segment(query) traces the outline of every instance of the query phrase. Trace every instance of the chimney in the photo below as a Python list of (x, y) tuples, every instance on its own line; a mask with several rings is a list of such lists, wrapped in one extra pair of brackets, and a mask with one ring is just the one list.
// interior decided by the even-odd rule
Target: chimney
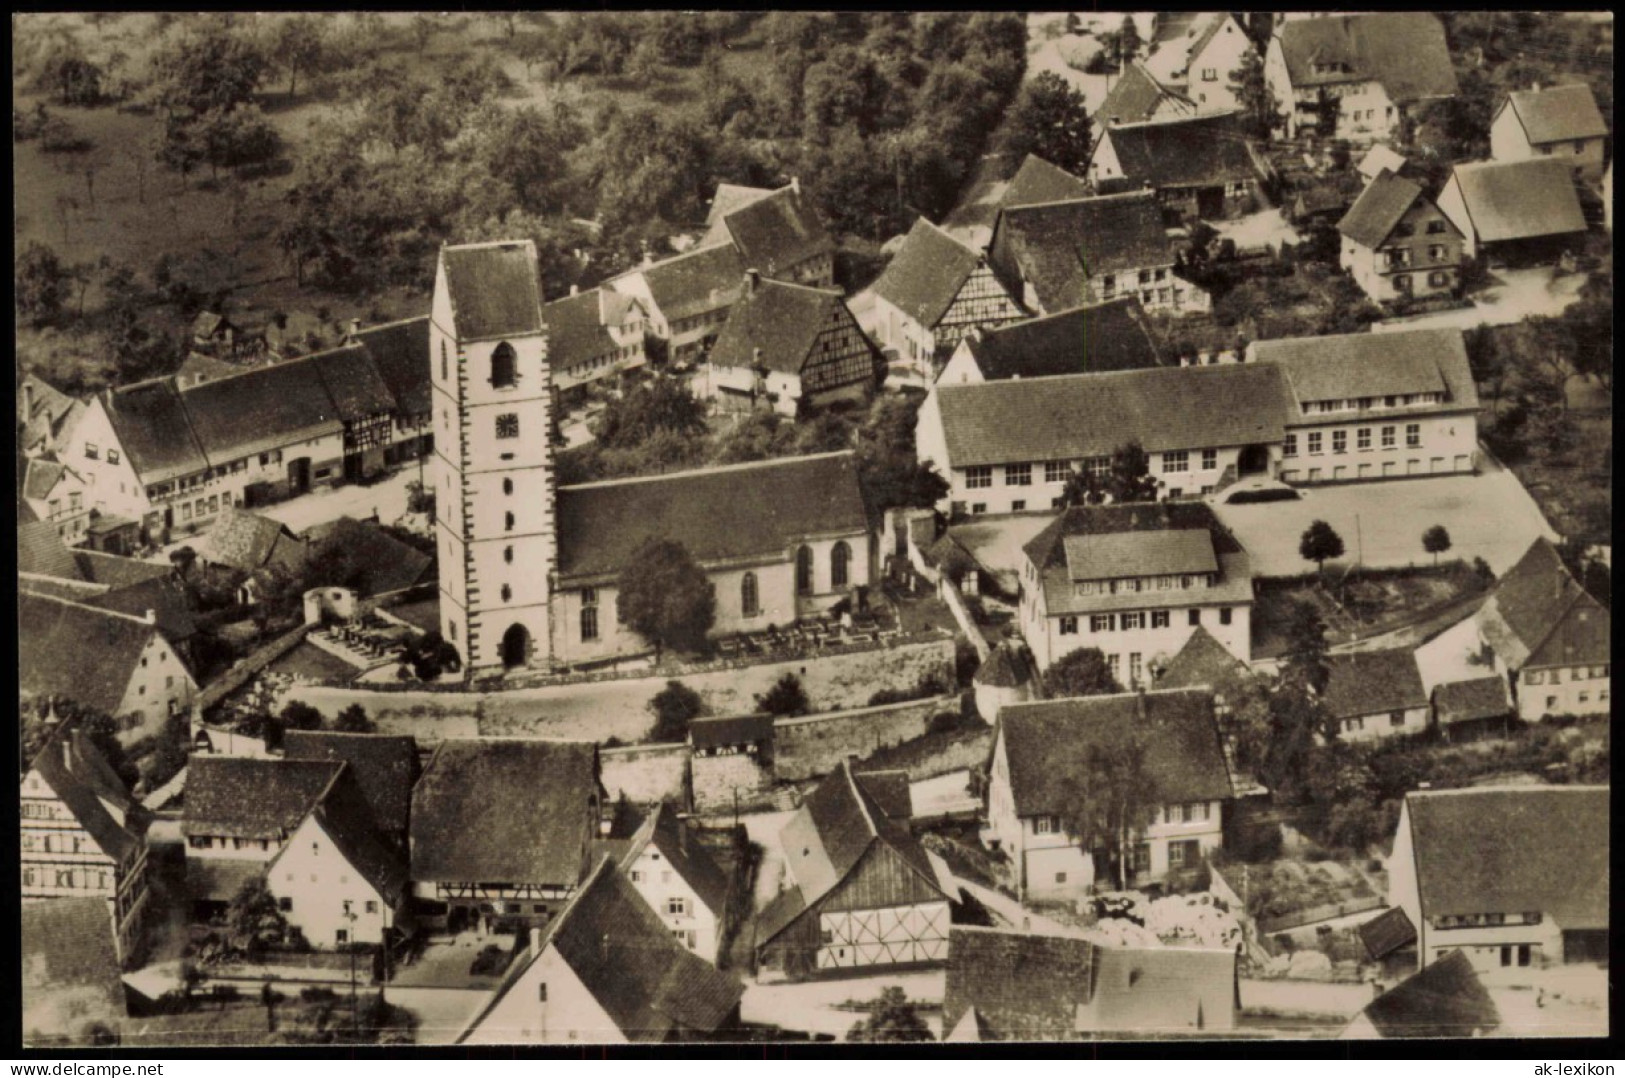
[(349, 326), (346, 343), (355, 343), (358, 338), (361, 327), (361, 319), (352, 317), (349, 321)]
[(579, 286), (576, 284), (571, 284), (569, 294), (572, 298), (579, 294)]
[(146, 609), (144, 621), (145, 620), (147, 624), (156, 624), (156, 614), (154, 609)]
[(64, 731), (61, 739), (61, 743), (63, 758), (63, 765), (65, 769), (71, 770), (73, 766), (72, 751), (72, 731)]
[(760, 273), (756, 268), (751, 268), (746, 270), (746, 275), (744, 293), (747, 298), (754, 296), (760, 283)]
[(533, 926), (529, 929), (530, 950), (533, 955), (539, 954), (541, 948), (541, 944), (543, 932), (541, 928)]

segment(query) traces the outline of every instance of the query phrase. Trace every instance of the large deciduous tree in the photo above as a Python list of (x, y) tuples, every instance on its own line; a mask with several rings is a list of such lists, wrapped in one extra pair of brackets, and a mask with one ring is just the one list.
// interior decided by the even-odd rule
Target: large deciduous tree
[(288, 924), (264, 879), (257, 877), (245, 882), (230, 902), (227, 913), (226, 942), (232, 950), (253, 960), (270, 947), (282, 942), (287, 936)]
[(1433, 555), (1434, 564), (1437, 565), (1439, 555), (1451, 549), (1452, 541), (1448, 531), (1443, 525), (1435, 525), (1425, 530), (1422, 536), (1422, 544), (1425, 551)]
[(70, 291), (71, 273), (51, 248), (37, 241), (30, 241), (17, 257), (15, 263), (16, 306), (22, 317), (37, 326), (49, 323), (59, 315)]
[(1262, 58), (1258, 51), (1250, 48), (1244, 55), (1240, 67), (1228, 74), (1231, 91), (1241, 109), (1245, 133), (1255, 139), (1267, 142), (1276, 130), (1284, 126), (1284, 117), (1267, 82)]
[(1341, 557), (1345, 551), (1344, 542), (1331, 525), (1322, 520), (1317, 519), (1311, 523), (1300, 538), (1300, 556), (1305, 560), (1316, 562), (1318, 571), (1324, 571), (1324, 562)]
[(1148, 745), (1145, 736), (1137, 730), (1120, 741), (1090, 745), (1083, 763), (1083, 771), (1069, 787), (1072, 792), (1062, 817), (1068, 833), (1079, 841), (1086, 852), (1105, 852), (1117, 887), (1125, 890), (1129, 882), (1130, 848), (1136, 837), (1149, 825), (1160, 799), (1156, 783), (1147, 766)]
[(668, 680), (664, 689), (649, 700), (648, 709), (653, 715), (655, 720), (651, 736), (653, 740), (665, 742), (681, 742), (686, 740), (690, 721), (706, 712), (704, 702), (698, 693), (676, 680)]
[(1091, 121), (1085, 109), (1083, 96), (1061, 77), (1053, 72), (1042, 72), (1022, 87), (1010, 116), (1005, 150), (1018, 162), (1028, 154), (1034, 154), (1067, 171), (1081, 175), (1087, 166), (1091, 144)]
[(1099, 648), (1079, 648), (1057, 659), (1042, 676), (1046, 695), (1050, 697), (1075, 697), (1121, 693), (1123, 689)]
[(657, 658), (667, 648), (689, 652), (700, 651), (715, 620), (716, 606), (715, 587), (681, 542), (651, 537), (637, 546), (618, 579), (616, 600), (618, 620), (655, 646)]
[(1097, 474), (1086, 465), (1082, 471), (1074, 472), (1064, 487), (1063, 498), (1068, 506), (1156, 501), (1161, 482), (1150, 473), (1150, 458), (1138, 441), (1132, 441), (1120, 446), (1112, 453), (1107, 471), (1104, 475)]
[(289, 77), (288, 96), (295, 96), (299, 74), (312, 72), (321, 61), (325, 44), (322, 27), (317, 18), (300, 14), (285, 19), (275, 33), (272, 50), (277, 62)]
[(633, 448), (643, 444), (659, 432), (667, 432), (687, 438), (699, 437), (706, 429), (704, 406), (683, 383), (671, 378), (658, 378), (607, 404), (598, 424), (597, 439), (607, 448)]

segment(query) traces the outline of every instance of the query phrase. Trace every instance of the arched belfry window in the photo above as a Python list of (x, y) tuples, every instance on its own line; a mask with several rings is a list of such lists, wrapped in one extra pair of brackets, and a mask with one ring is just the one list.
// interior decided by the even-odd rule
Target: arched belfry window
[(491, 359), (491, 384), (498, 388), (515, 386), (517, 380), (517, 359), (515, 351), (511, 345), (502, 341), (493, 351)]
[(813, 554), (811, 548), (807, 546), (802, 546), (797, 550), (796, 559), (796, 581), (797, 593), (803, 595), (809, 595), (813, 593), (814, 587), (814, 571)]
[(845, 587), (848, 583), (851, 549), (847, 542), (839, 541), (833, 547), (831, 553), (831, 586), (835, 589)]
[(758, 581), (756, 575), (752, 572), (746, 572), (743, 576), (741, 584), (741, 608), (744, 617), (752, 617), (760, 614), (760, 607)]

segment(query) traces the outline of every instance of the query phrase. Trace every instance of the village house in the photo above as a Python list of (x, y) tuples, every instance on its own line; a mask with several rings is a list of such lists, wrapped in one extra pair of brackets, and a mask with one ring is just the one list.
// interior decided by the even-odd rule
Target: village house
[(167, 718), (188, 711), (198, 691), (194, 677), (177, 648), (158, 627), (156, 610), (148, 610), (139, 616), (24, 590), (19, 597), (19, 687), (23, 693), (39, 697), (64, 697), (118, 719), (120, 742), (127, 743), (159, 732)]
[(1468, 740), (1489, 736), (1507, 736), (1515, 710), (1506, 681), (1502, 676), (1491, 676), (1438, 684), (1433, 689), (1431, 698), (1435, 725), (1449, 741)]
[(100, 1046), (116, 1042), (129, 1015), (117, 944), (105, 902), (95, 898), (66, 898), (51, 902), (23, 904), (20, 917), (21, 975), (21, 1034), (24, 1047)]
[(1414, 650), (1406, 647), (1384, 649), (1327, 656), (1328, 681), (1320, 698), (1329, 716), (1339, 723), (1340, 739), (1347, 742), (1373, 741), (1393, 736), (1426, 733), (1430, 724), (1430, 700), (1422, 680)]
[(1579, 178), (1593, 183), (1602, 176), (1607, 127), (1590, 87), (1582, 83), (1543, 88), (1537, 83), (1528, 91), (1512, 91), (1496, 110), (1490, 125), (1491, 156), (1498, 163), (1538, 158), (1565, 159)]
[(548, 331), (548, 356), (561, 406), (581, 403), (590, 384), (620, 378), (647, 365), (645, 335), (649, 315), (637, 299), (603, 287), (580, 292), (573, 285), (570, 296), (542, 304), (542, 320)]
[(422, 769), (415, 739), (409, 736), (297, 730), (289, 729), (283, 733), (283, 749), (287, 759), (341, 761), (346, 764), (366, 800), (379, 835), (403, 849), (407, 849), (409, 838), (409, 819), (412, 790)]
[(1198, 112), (1197, 105), (1178, 89), (1159, 80), (1149, 69), (1145, 62), (1136, 60), (1129, 63), (1112, 87), (1095, 114), (1106, 126), (1166, 121), (1195, 116)]
[(1279, 370), (1274, 365), (1246, 363), (935, 385), (921, 406), (916, 425), (918, 459), (934, 464), (951, 488), (941, 507), (956, 515), (1046, 509), (1058, 505), (1070, 475), (1084, 467), (1104, 476), (1115, 450), (1136, 440), (1149, 455), (1152, 474), (1161, 481), (1161, 494), (1173, 498), (1206, 494), (1239, 476), (1273, 474), (1283, 445), (1287, 390)]
[(393, 925), (405, 893), (405, 858), (379, 837), (366, 800), (348, 765), (341, 760), (257, 758), (200, 754), (189, 765), (181, 829), (186, 841), (187, 889), (198, 918), (220, 917), (247, 882), (263, 880), (290, 926), (298, 930), (308, 945), (319, 949), (383, 942)]
[(1174, 656), (1156, 672), (1155, 687), (1160, 689), (1205, 688), (1213, 693), (1216, 713), (1223, 718), (1247, 690), (1254, 677), (1249, 666), (1228, 649), (1206, 628), (1198, 627)]
[(1420, 966), (1430, 966), (1456, 950), (1466, 955), (1476, 971), (1607, 960), (1609, 913), (1609, 789), (1605, 786), (1522, 786), (1411, 792), (1404, 798), (1389, 866), (1389, 904), (1403, 909), (1419, 934), (1417, 949)]
[(949, 897), (910, 826), (912, 807), (906, 774), (899, 772), (855, 773), (849, 759), (819, 784), (780, 833), (788, 864), (789, 885), (759, 913), (756, 934), (758, 980), (800, 979), (830, 970), (867, 971), (942, 964), (948, 955)]
[(810, 408), (838, 402), (866, 402), (883, 374), (882, 359), (838, 291), (767, 280), (754, 269), (747, 272), (742, 295), (692, 385), (698, 397), (715, 401), (728, 410), (749, 410), (763, 406), (791, 418)]
[(1248, 364), (1273, 365), (1281, 370), (1289, 392), (1278, 478), (1288, 483), (1382, 479), (1404, 476), (1475, 472), (1478, 461), (1477, 415), (1480, 405), (1460, 329), (1418, 329), (1376, 334), (1368, 333), (1258, 341), (1248, 347)]
[(1018, 622), (1040, 672), (1079, 648), (1099, 648), (1119, 683), (1132, 689), (1150, 685), (1154, 671), (1178, 654), (1193, 633), (1204, 628), (1238, 658), (1249, 658), (1253, 589), (1249, 558), (1205, 502), (1166, 502), (1068, 508), (1024, 546)]
[(1235, 112), (1111, 127), (1103, 131), (1090, 157), (1088, 176), (1097, 189), (1106, 190), (1113, 186), (1153, 190), (1167, 226), (1181, 225), (1192, 218), (1219, 219), (1251, 213), (1267, 206), (1262, 184), (1271, 173), (1270, 165), (1241, 130)]
[(1611, 626), (1609, 612), (1572, 578), (1550, 540), (1537, 539), (1519, 561), (1498, 579), (1473, 621), (1476, 632), (1496, 671), (1510, 683), (1520, 718), (1532, 722), (1548, 715), (1590, 715), (1610, 713)]
[(65, 394), (34, 374), (19, 371), (17, 386), (17, 409), (18, 451), (30, 457), (44, 452), (67, 453), (68, 437), (85, 411), (85, 403)]
[(608, 856), (601, 859), (576, 895), (547, 929), (532, 928), (530, 943), (491, 998), (456, 1041), (470, 1045), (647, 1043), (665, 1044), (725, 1038), (738, 1027), (742, 986), (735, 977), (720, 972), (677, 941)]
[(1569, 164), (1553, 158), (1542, 157), (1508, 162), (1489, 161), (1457, 164), (1440, 193), (1437, 205), (1464, 236), (1465, 255), (1494, 264), (1519, 265), (1555, 262), (1562, 254), (1582, 250), (1587, 226)]
[(411, 881), (421, 922), (454, 933), (476, 925), (483, 931), (547, 925), (576, 891), (586, 873), (590, 843), (598, 837), (605, 795), (598, 778), (597, 751), (591, 743), (491, 738), (441, 741), (413, 790), (410, 817)]
[(1177, 89), (1201, 113), (1226, 112), (1240, 107), (1233, 76), (1242, 66), (1253, 45), (1232, 12), (1202, 12), (1188, 19), (1165, 20), (1153, 36), (1153, 45), (1142, 65), (1160, 82)]
[[(683, 367), (697, 362), (713, 344), (740, 293), (746, 264), (732, 243), (697, 248), (661, 261), (648, 263), (604, 282), (600, 287), (637, 301), (648, 316), (648, 327), (654, 336), (666, 341), (670, 361)], [(467, 288), (477, 287), (477, 281), (468, 281)]]
[(1129, 296), (984, 331), (979, 327), (963, 338), (936, 381), (951, 384), (1152, 368), (1163, 365), (1157, 344), (1137, 297)]
[[(1360, 144), (1394, 135), (1402, 118), (1426, 102), (1455, 96), (1458, 86), (1442, 23), (1431, 12), (1385, 12), (1288, 20), (1277, 26), (1265, 54), (1265, 78), (1278, 108), (1285, 113), (1285, 136), (1295, 140), (1306, 130)], [(1329, 130), (1326, 120), (1335, 117)]]
[(959, 341), (974, 327), (1000, 326), (1027, 317), (1014, 292), (996, 277), (985, 254), (969, 247), (923, 217), (917, 219), (895, 256), (872, 287), (875, 302), (876, 336), (883, 347), (928, 383)]
[(731, 881), (699, 839), (691, 835), (692, 826), (680, 819), (668, 805), (656, 805), (630, 839), (618, 865), (634, 889), (657, 914), (675, 940), (710, 963), (718, 963), (727, 926)]
[(1224, 1033), (1233, 1030), (1239, 1005), (1236, 955), (1229, 950), (1181, 947), (1106, 947), (1085, 938), (956, 925), (951, 931), (943, 1010), (943, 1041), (957, 1043), (1012, 1041), (1073, 1041), (1113, 1035), (1172, 1036)]
[(1050, 314), (1126, 296), (1137, 297), (1144, 309), (1185, 313), (1207, 311), (1212, 304), (1207, 293), (1177, 274), (1179, 255), (1166, 230), (1153, 192), (1133, 192), (1116, 195), (1011, 207), (1000, 212), (995, 224), (988, 257), (993, 271), (1008, 292), (1036, 314)]
[(755, 268), (770, 279), (824, 289), (833, 289), (835, 244), (795, 177), (789, 185), (776, 190), (732, 187), (730, 196), (723, 197), (721, 184), (708, 221), (708, 230), (697, 246), (702, 248), (731, 243), (744, 264)]
[(1132, 829), (1122, 871), (1124, 886), (1135, 888), (1198, 868), (1222, 842), (1224, 804), (1235, 796), (1210, 693), (1203, 690), (1156, 690), (1018, 704), (1003, 709), (996, 719), (988, 787), (986, 840), (1008, 856), (1022, 900), (1049, 898), (1069, 899), (1118, 885), (1107, 865), (1119, 857), (1113, 841), (1101, 841), (1098, 849), (1086, 850), (1066, 817), (1089, 782), (1090, 753), (1119, 750), (1137, 741), (1142, 747), (1148, 824)]
[(72, 468), (56, 460), (50, 452), (44, 452), (32, 457), (18, 455), (17, 460), (19, 511), (28, 510), (36, 520), (49, 523), (65, 543), (76, 545), (85, 540), (92, 520), (93, 510), (86, 479)]
[(942, 222), (942, 229), (973, 250), (984, 250), (991, 239), (991, 229), (997, 214), (1006, 207), (1070, 200), (1087, 197), (1093, 194), (1086, 181), (1034, 154), (1028, 153), (1017, 167), (1007, 153), (984, 154), (972, 177), (966, 182), (960, 202)]
[(1337, 226), (1342, 238), (1339, 264), (1375, 302), (1452, 294), (1459, 285), (1464, 237), (1460, 231), (1422, 191), (1421, 185), (1385, 169), (1372, 180)]
[(75, 728), (56, 732), (33, 760), (22, 779), (20, 791), (21, 897), (25, 913), (32, 905), (90, 899), (99, 909), (102, 924), (109, 927), (119, 961), (137, 951), (149, 895), (147, 826), (149, 818), (85, 734)]
[(1462, 951), (1453, 951), (1377, 997), (1352, 1019), (1339, 1038), (1364, 1040), (1398, 1038), (1464, 1038), (1491, 1035), (1501, 1027), (1501, 1020), (1491, 996), (1482, 983), (1471, 959)]

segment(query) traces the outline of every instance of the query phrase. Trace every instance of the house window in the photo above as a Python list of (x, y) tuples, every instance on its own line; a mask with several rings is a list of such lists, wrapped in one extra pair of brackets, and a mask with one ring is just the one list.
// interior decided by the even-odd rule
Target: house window
[(1122, 630), (1126, 631), (1143, 629), (1145, 625), (1145, 612), (1126, 612), (1120, 615), (1120, 625)]
[(1188, 470), (1188, 451), (1181, 450), (1162, 453), (1162, 472), (1167, 473), (1184, 472)]
[(1396, 276), (1393, 280), (1394, 287), (1397, 292), (1406, 293), (1412, 291), (1412, 277), (1408, 274), (1401, 274)]
[(849, 568), (851, 557), (851, 549), (848, 543), (843, 540), (836, 542), (831, 551), (831, 584), (833, 590), (848, 586)]
[(1228, 607), (1221, 607), (1219, 612), (1220, 618), (1220, 624), (1228, 626), (1232, 623), (1232, 608)]
[(1436, 262), (1440, 262), (1445, 261), (1447, 254), (1447, 248), (1441, 244), (1431, 244), (1428, 248), (1428, 254), (1431, 261)]
[(1296, 433), (1288, 433), (1284, 436), (1283, 443), (1283, 456), (1288, 457), (1296, 456), (1298, 446)]
[(1011, 512), (1020, 512), (1025, 510), (1027, 506), (1027, 502), (1023, 499), (1021, 500), (1014, 500), (1011, 505)]
[(1070, 469), (1067, 463), (1063, 461), (1050, 461), (1045, 463), (1045, 482), (1050, 484), (1066, 482), (1070, 476)]
[(1059, 632), (1060, 635), (1075, 635), (1078, 631), (1078, 620), (1076, 616), (1070, 615), (1060, 617)]
[(1406, 443), (1408, 448), (1420, 448), (1421, 444), (1420, 429), (1420, 424), (1406, 424)]
[(1449, 273), (1442, 271), (1430, 272), (1428, 276), (1429, 285), (1436, 288), (1448, 285), (1449, 281)]
[(1358, 451), (1369, 451), (1371, 448), (1371, 428), (1358, 428), (1356, 443)]
[(1109, 456), (1088, 458), (1084, 463), (1084, 470), (1089, 476), (1099, 479), (1104, 479), (1110, 474), (1111, 460)]
[(1152, 629), (1169, 627), (1170, 619), (1170, 613), (1165, 610), (1161, 611), (1153, 611), (1151, 614), (1151, 625)]
[(1426, 233), (1429, 235), (1435, 235), (1444, 234), (1446, 230), (1446, 225), (1444, 221), (1440, 220), (1431, 220), (1426, 227)]
[(684, 915), (687, 911), (687, 906), (686, 899), (679, 897), (673, 897), (667, 899), (666, 906), (666, 912), (670, 915)]
[(1130, 653), (1129, 660), (1129, 665), (1130, 683), (1136, 686), (1140, 684), (1142, 676), (1142, 653)]
[(1188, 613), (1188, 622), (1189, 626), (1194, 627), (1200, 626), (1200, 611), (1197, 609), (1191, 609)]
[(95, 444), (87, 442), (84, 448), (86, 458), (94, 460), (99, 458), (98, 448)]
[(1323, 452), (1322, 443), (1323, 439), (1322, 432), (1311, 432), (1308, 436), (1308, 453), (1311, 455), (1319, 455)]
[(1204, 449), (1202, 452), (1202, 462), (1201, 466), (1204, 471), (1211, 471), (1217, 468), (1217, 449)]
[(1149, 843), (1142, 842), (1135, 845), (1130, 852), (1130, 862), (1129, 869), (1131, 873), (1142, 873), (1149, 872), (1151, 865), (1151, 852)]
[(1005, 482), (1007, 486), (1029, 486), (1031, 482), (1031, 464), (1024, 463), (1005, 466)]
[(1332, 450), (1334, 454), (1342, 454), (1347, 452), (1347, 432), (1342, 430), (1332, 432)]
[(1409, 223), (1402, 222), (1397, 225), (1394, 230), (1394, 235), (1399, 238), (1408, 238), (1414, 235), (1414, 227)]
[(1091, 633), (1111, 632), (1114, 627), (1114, 614), (1096, 614), (1090, 617)]
[(517, 414), (507, 413), (498, 416), (496, 420), (496, 437), (500, 439), (510, 439), (519, 437), (519, 420)]
[(1200, 862), (1200, 846), (1198, 840), (1183, 840), (1169, 843), (1168, 851), (1169, 865), (1171, 869), (1194, 866)]
[(120, 463), (120, 454), (117, 449), (109, 448), (106, 453), (106, 458), (108, 462), (115, 465)]
[(514, 387), (517, 381), (517, 360), (515, 351), (511, 345), (503, 341), (493, 351), (491, 361), (491, 385), (498, 388)]
[(516, 520), (515, 515), (511, 510), (505, 513), (504, 520), (505, 530), (510, 531), (514, 529)]
[(977, 515), (985, 513), (987, 509), (986, 503), (972, 503), (970, 509), (971, 515)]
[(293, 901), (291, 897), (278, 897), (278, 907), (281, 912), (291, 912), (293, 908)]
[(1524, 677), (1525, 684), (1533, 686), (1541, 684), (1543, 679), (1543, 672), (1538, 670), (1530, 670), (1525, 672)]
[[(1384, 427), (1382, 430), (1382, 446), (1385, 450), (1394, 448), (1394, 431), (1399, 428), (1394, 427)], [(1393, 402), (1393, 398), (1389, 397), (1389, 401), (1390, 407)]]
[(747, 572), (742, 576), (741, 587), (741, 606), (743, 617), (753, 617), (760, 614), (759, 594), (757, 576), (752, 572)]
[(1034, 819), (1034, 834), (1047, 834), (1056, 833), (1057, 829), (1056, 825), (1058, 821), (1052, 816), (1039, 816)]
[[(1408, 267), (1411, 263), (1411, 251), (1407, 248), (1394, 248), (1383, 251), (1386, 257), (1386, 266), (1391, 269)], [(1399, 288), (1397, 280), (1395, 286)]]
[(1102, 277), (1102, 294), (1103, 298), (1110, 298), (1115, 294), (1116, 288), (1115, 275), (1111, 274), (1107, 274)]
[(991, 466), (973, 466), (965, 469), (965, 486), (969, 489), (975, 489), (990, 488), (992, 484), (992, 471)]
[(1390, 726), (1396, 728), (1401, 727), (1405, 725), (1405, 716), (1403, 711), (1394, 711), (1390, 713)]
[(349, 942), (349, 932), (345, 929), (337, 929), (335, 935), (335, 942), (338, 944), (344, 944)]

